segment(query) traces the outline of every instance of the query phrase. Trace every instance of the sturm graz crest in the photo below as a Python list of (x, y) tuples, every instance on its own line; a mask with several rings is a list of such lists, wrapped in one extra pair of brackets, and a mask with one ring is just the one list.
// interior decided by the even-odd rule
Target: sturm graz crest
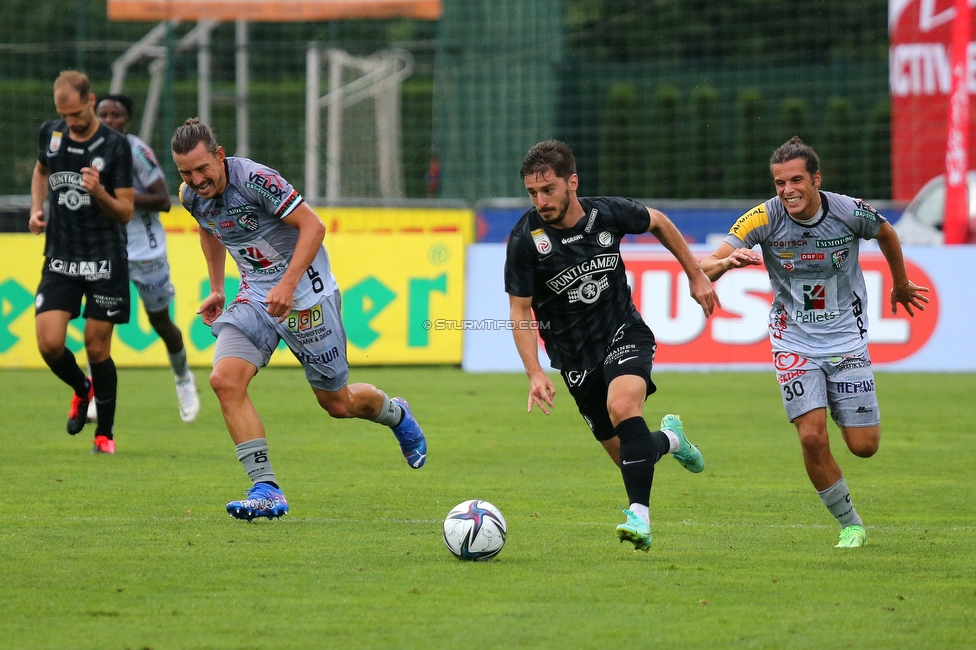
[(250, 213), (246, 213), (237, 218), (237, 222), (241, 227), (250, 232), (255, 232), (258, 228), (258, 224), (257, 217)]

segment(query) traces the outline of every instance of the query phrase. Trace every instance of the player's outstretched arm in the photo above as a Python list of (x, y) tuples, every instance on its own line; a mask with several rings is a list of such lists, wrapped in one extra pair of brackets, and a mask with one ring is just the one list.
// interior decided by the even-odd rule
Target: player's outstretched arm
[(744, 248), (738, 249), (723, 241), (714, 253), (702, 259), (699, 264), (706, 276), (713, 282), (719, 279), (725, 272), (734, 268), (740, 268), (752, 265), (760, 265), (762, 261), (761, 255), (753, 250)]
[(198, 310), (204, 323), (209, 326), (219, 317), (222, 312), (225, 302), (224, 286), (226, 250), (223, 244), (207, 230), (200, 228), (199, 230), (201, 245), (207, 265), (211, 291), (209, 295), (203, 302)]
[(534, 321), (531, 305), (531, 298), (510, 295), (510, 316), (513, 326), (513, 334), (517, 350), (520, 356), (530, 383), (528, 396), (527, 409), (530, 413), (536, 403), (547, 416), (553, 406), (553, 399), (556, 391), (552, 382), (542, 369), (538, 359), (536, 330), (529, 325)]
[(899, 239), (895, 230), (887, 221), (882, 226), (876, 238), (888, 265), (892, 277), (893, 285), (890, 295), (891, 313), (895, 315), (898, 304), (902, 304), (910, 316), (914, 316), (913, 307), (924, 311), (924, 304), (929, 302), (929, 298), (922, 292), (928, 292), (930, 288), (917, 286), (909, 280)]
[(720, 307), (720, 303), (710, 279), (704, 273), (695, 259), (683, 237), (674, 224), (664, 214), (657, 210), (647, 208), (650, 218), (649, 232), (655, 236), (672, 254), (681, 265), (689, 280), (689, 286), (692, 297), (701, 307), (706, 317), (710, 316), (716, 307)]

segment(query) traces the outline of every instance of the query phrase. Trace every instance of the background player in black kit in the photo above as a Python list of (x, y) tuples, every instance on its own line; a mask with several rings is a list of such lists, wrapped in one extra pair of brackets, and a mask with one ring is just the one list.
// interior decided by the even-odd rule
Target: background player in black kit
[(665, 215), (628, 199), (615, 197), (577, 198), (578, 179), (572, 152), (566, 144), (553, 140), (539, 143), (528, 152), (520, 172), (534, 207), (524, 214), (513, 229), (508, 243), (504, 282), (509, 295), (515, 342), (529, 380), (528, 411), (536, 404), (548, 415), (556, 389), (538, 362), (536, 331), (541, 335), (553, 367), (558, 368), (586, 423), (620, 469), (631, 506), (624, 510), (628, 520), (615, 528), (619, 540), (632, 542), (636, 550), (649, 551), (651, 540), (648, 506), (655, 463), (668, 452), (683, 466), (696, 474), (705, 467), (699, 450), (685, 438), (679, 416), (666, 414), (658, 431), (651, 432), (642, 416), (644, 400), (657, 389), (650, 377), (656, 346), (653, 334), (634, 307), (619, 250), (622, 235), (650, 232), (677, 258), (689, 279), (691, 294), (708, 317), (719, 302), (710, 281), (701, 271), (679, 231)]
[[(67, 424), (68, 434), (75, 435), (85, 426), (89, 400), (96, 399), (98, 414), (93, 453), (115, 453), (113, 433), (117, 387), (117, 372), (109, 352), (114, 323), (127, 323), (130, 314), (125, 225), (132, 217), (134, 206), (131, 150), (124, 136), (98, 121), (88, 78), (78, 71), (64, 71), (54, 83), (54, 102), (61, 119), (44, 122), (40, 130), (38, 159), (32, 178), (30, 229), (34, 234), (46, 233), (44, 266), (35, 299), (35, 327), (40, 354), (55, 374), (74, 389)], [(80, 315), (81, 297), (85, 296), (85, 347), (92, 374), (89, 380), (65, 344), (68, 321)], [(49, 198), (47, 219), (43, 209), (44, 198)]]

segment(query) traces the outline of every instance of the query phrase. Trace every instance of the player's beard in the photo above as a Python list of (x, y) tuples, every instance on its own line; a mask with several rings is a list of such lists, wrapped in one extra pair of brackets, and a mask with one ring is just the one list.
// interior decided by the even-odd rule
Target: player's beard
[(72, 133), (79, 135), (84, 135), (90, 130), (93, 120), (98, 118), (91, 117), (85, 121), (84, 124), (78, 123), (73, 124), (69, 127)]
[(560, 224), (566, 217), (570, 203), (570, 198), (568, 194), (565, 199), (554, 211), (546, 213), (539, 212), (541, 218), (547, 225), (554, 226)]

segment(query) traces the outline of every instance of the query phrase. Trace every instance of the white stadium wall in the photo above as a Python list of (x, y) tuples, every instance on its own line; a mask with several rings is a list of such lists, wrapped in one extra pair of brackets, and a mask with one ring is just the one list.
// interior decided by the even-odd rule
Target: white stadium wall
[[(766, 325), (771, 293), (765, 270), (760, 267), (730, 271), (715, 284), (724, 308), (706, 321), (687, 291), (687, 282), (673, 258), (661, 246), (625, 245), (621, 249), (638, 309), (654, 331), (659, 344), (655, 368), (667, 370), (770, 370), (772, 365)], [(910, 278), (918, 285), (930, 286), (930, 308), (910, 319), (900, 305), (897, 315), (891, 316), (888, 295), (891, 283), (883, 257), (873, 244), (865, 241), (860, 257), (868, 290), (869, 345), (875, 369), (893, 371), (976, 372), (976, 339), (969, 328), (976, 320), (976, 292), (970, 271), (976, 268), (976, 246), (928, 247), (904, 247)], [(468, 247), (466, 262), (465, 314), (462, 365), (465, 370), (475, 372), (522, 371), (522, 366), (508, 327), (509, 307), (503, 279), (505, 244), (474, 244)], [(698, 259), (711, 252), (711, 247), (692, 247)], [(540, 344), (540, 358), (545, 369), (550, 367)]]

